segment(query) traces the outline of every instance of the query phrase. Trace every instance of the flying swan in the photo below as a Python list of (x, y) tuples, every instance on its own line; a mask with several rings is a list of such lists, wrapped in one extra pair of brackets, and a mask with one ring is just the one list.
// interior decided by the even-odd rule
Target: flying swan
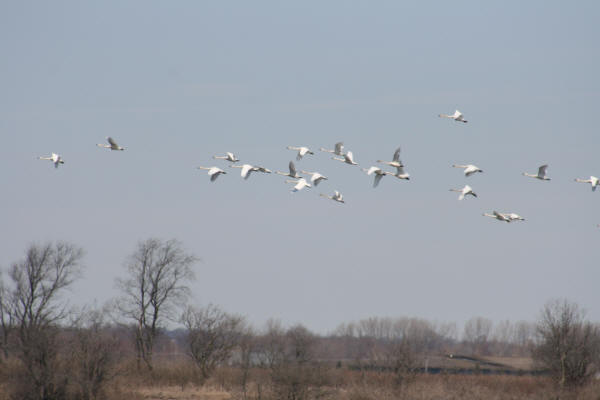
[(464, 119), (464, 117), (462, 113), (458, 110), (457, 109), (453, 115), (441, 114), (439, 114), (439, 117), (448, 118), (452, 119), (459, 122), (467, 123), (468, 121)]
[(38, 157), (38, 159), (43, 160), (51, 160), (54, 164), (55, 168), (59, 168), (58, 167), (60, 164), (64, 164), (64, 160), (61, 157), (61, 156), (55, 153), (52, 153), (51, 156), (47, 157), (41, 157), (43, 156)]
[(113, 138), (109, 137), (106, 137), (107, 140), (109, 144), (97, 144), (98, 147), (107, 148), (111, 150), (118, 150), (122, 151), (126, 149), (125, 148), (120, 146), (115, 142)]
[(210, 177), (210, 181), (213, 182), (217, 179), (220, 174), (225, 174), (227, 173), (223, 170), (217, 167), (207, 167), (199, 166), (196, 168), (204, 170), (208, 170), (208, 174)]

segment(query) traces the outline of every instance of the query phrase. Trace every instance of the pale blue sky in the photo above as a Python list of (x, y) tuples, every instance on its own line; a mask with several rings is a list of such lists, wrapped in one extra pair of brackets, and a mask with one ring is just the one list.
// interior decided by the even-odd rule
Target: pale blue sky
[[(582, 305), (593, 320), (600, 320), (598, 256), (600, 193), (572, 180), (600, 174), (598, 146), (600, 4), (596, 2), (486, 2), (308, 1), (206, 2), (202, 1), (0, 2), (0, 129), (2, 133), (0, 267), (9, 267), (32, 241), (69, 240), (85, 248), (87, 271), (70, 296), (75, 303), (103, 302), (115, 295), (114, 278), (123, 274), (123, 262), (139, 240), (154, 237), (180, 239), (188, 250), (202, 258), (193, 288), (196, 303), (215, 303), (258, 324), (273, 316), (324, 333), (344, 322), (372, 316), (415, 316), (433, 320), (462, 322), (477, 314), (493, 319), (534, 320), (543, 304), (552, 297), (565, 297)], [(234, 169), (213, 184), (196, 165), (228, 165), (210, 156), (230, 150), (246, 162), (261, 164), (273, 170), (285, 170), (294, 156), (286, 145), (330, 146), (343, 140), (361, 167), (370, 167), (400, 146), (410, 182), (385, 177), (377, 189), (360, 169), (332, 161), (321, 151), (297, 163), (298, 168), (321, 171), (331, 179), (318, 187), (292, 195), (282, 176), (257, 174), (245, 182)], [(508, 224), (480, 216), (494, 209), (517, 212), (528, 221)], [(447, 189), (470, 184), (480, 197), (461, 202)], [(485, 173), (465, 179), (452, 163), (475, 163)], [(550, 183), (521, 177), (521, 171), (534, 172), (548, 162)], [(114, 153), (94, 146), (110, 135), (128, 150)], [(57, 170), (36, 156), (59, 152), (67, 162)], [(340, 206), (317, 195), (338, 188), (348, 202)], [(451, 113), (458, 107), (469, 121), (467, 125), (436, 117), (440, 113)]]

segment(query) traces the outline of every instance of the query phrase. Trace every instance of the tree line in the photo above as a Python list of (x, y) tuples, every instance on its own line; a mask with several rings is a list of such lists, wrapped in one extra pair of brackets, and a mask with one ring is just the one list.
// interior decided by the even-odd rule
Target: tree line
[[(536, 323), (503, 321), (495, 324), (489, 319), (477, 316), (466, 322), (460, 339), (455, 323), (435, 323), (417, 318), (371, 318), (342, 324), (328, 335), (316, 335), (301, 325), (286, 327), (272, 319), (260, 330), (253, 328), (243, 316), (229, 313), (214, 305), (196, 306), (191, 301), (190, 284), (194, 278), (194, 267), (199, 258), (185, 250), (181, 242), (151, 238), (140, 242), (126, 260), (124, 276), (116, 280), (120, 295), (101, 308), (85, 307), (76, 310), (70, 307), (65, 295), (70, 286), (82, 276), (84, 251), (72, 243), (61, 242), (29, 245), (22, 260), (14, 262), (2, 276), (0, 283), (1, 365), (4, 372), (0, 378), (12, 382), (8, 386), (11, 398), (32, 399), (104, 399), (106, 385), (122, 372), (119, 368), (128, 358), (135, 359), (136, 370), (153, 375), (157, 348), (168, 338), (195, 368), (195, 384), (202, 385), (221, 365), (233, 366), (238, 370), (240, 386), (245, 399), (252, 370), (259, 369), (268, 376), (269, 389), (275, 398), (300, 399), (318, 397), (318, 393), (326, 384), (326, 368), (348, 366), (359, 369), (378, 368), (392, 375), (399, 385), (409, 381), (424, 365), (428, 356), (461, 354), (532, 357), (561, 387), (584, 385), (600, 368), (600, 328), (585, 319), (585, 314), (577, 305), (566, 300), (554, 300), (545, 305)], [(177, 322), (182, 328), (168, 333), (166, 325)]]

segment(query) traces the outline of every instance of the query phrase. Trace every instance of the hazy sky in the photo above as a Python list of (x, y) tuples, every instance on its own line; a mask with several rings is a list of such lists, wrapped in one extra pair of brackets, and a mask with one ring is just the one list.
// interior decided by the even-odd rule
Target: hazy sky
[[(0, 222), (0, 266), (4, 269), (21, 258), (28, 243), (65, 239), (86, 249), (86, 273), (69, 296), (75, 304), (102, 303), (116, 295), (114, 279), (124, 273), (123, 262), (139, 241), (150, 237), (175, 238), (199, 258), (193, 290), (196, 304), (214, 303), (259, 325), (272, 316), (325, 334), (341, 323), (373, 316), (414, 316), (433, 320), (462, 322), (476, 315), (498, 320), (534, 320), (547, 300), (560, 296), (579, 303), (593, 320), (600, 320), (599, 255), (600, 192), (572, 180), (600, 174), (598, 115), (600, 108), (600, 3), (593, 1), (416, 2), (292, 1), (102, 1), (5, 1), (0, 4), (0, 129), (2, 136)], [(254, 174), (245, 182), (234, 168), (212, 184), (198, 165), (229, 165), (211, 156), (231, 151), (244, 161), (283, 171), (296, 155), (285, 146), (330, 147), (342, 140), (361, 166), (354, 167), (331, 160), (330, 154), (319, 152), (296, 163), (299, 169), (318, 170), (330, 179), (317, 187), (292, 194), (283, 176)], [(385, 177), (377, 189), (361, 170), (390, 157), (398, 145), (411, 181)], [(527, 221), (507, 224), (481, 215), (494, 210), (520, 213)], [(461, 201), (449, 190), (469, 183), (480, 197)], [(453, 163), (475, 163), (485, 172), (466, 179)], [(114, 153), (94, 146), (112, 135), (127, 151)], [(547, 162), (550, 183), (522, 177)], [(436, 116), (459, 108), (470, 122), (466, 125)], [(66, 163), (55, 171), (51, 162), (35, 159), (53, 152), (61, 153)], [(317, 195), (341, 190), (347, 202), (344, 206)]]

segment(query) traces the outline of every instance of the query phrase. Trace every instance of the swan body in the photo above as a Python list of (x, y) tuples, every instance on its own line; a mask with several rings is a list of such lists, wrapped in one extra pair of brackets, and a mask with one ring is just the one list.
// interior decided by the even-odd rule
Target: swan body
[(343, 142), (337, 142), (335, 145), (333, 150), (326, 149), (322, 147), (321, 146), (320, 151), (331, 153), (337, 155), (342, 156), (344, 155), (343, 151), (344, 145), (343, 147)]
[(349, 151), (343, 155), (343, 158), (336, 157), (332, 157), (332, 159), (336, 160), (352, 165), (359, 165), (354, 161), (353, 157), (353, 153), (350, 151)]
[(331, 196), (321, 193), (320, 196), (326, 198), (333, 200), (340, 203), (345, 203), (344, 199), (342, 194), (336, 190), (333, 195), (334, 196)]
[(298, 153), (296, 157), (297, 161), (299, 161), (307, 154), (314, 155), (314, 151), (313, 153), (308, 147), (291, 146), (287, 146), (287, 149), (291, 150), (295, 150), (299, 152)]
[(483, 216), (485, 216), (497, 219), (497, 220), (502, 221), (509, 223), (516, 220), (520, 220), (524, 221), (525, 219), (519, 215), (515, 213), (500, 213), (494, 210), (491, 214), (489, 213), (483, 213)]
[(404, 166), (400, 160), (399, 157), (401, 149), (399, 146), (394, 152), (392, 161), (389, 161), (377, 160), (378, 163), (382, 163), (396, 168), (400, 168)]
[(317, 172), (310, 172), (302, 170), (301, 173), (304, 174), (311, 175), (310, 182), (316, 186), (323, 180), (328, 180), (328, 178)]
[(64, 161), (61, 156), (55, 153), (52, 153), (51, 156), (47, 157), (41, 157), (43, 156), (38, 157), (38, 159), (43, 160), (51, 160), (54, 164), (55, 168), (59, 168), (57, 167), (61, 164), (64, 164)]
[(301, 178), (298, 174), (295, 167), (294, 163), (291, 160), (289, 163), (289, 173), (278, 171), (275, 172), (280, 175), (287, 176), (294, 178)]
[(294, 183), (296, 184), (292, 190), (292, 192), (296, 192), (301, 190), (306, 187), (313, 187), (303, 178), (301, 178), (297, 180), (287, 180), (284, 182), (289, 183)]
[(215, 159), (223, 159), (230, 162), (236, 162), (240, 161), (239, 159), (235, 157), (233, 153), (227, 151), (225, 156), (221, 156), (215, 155), (212, 157)]
[(597, 189), (596, 188), (600, 182), (599, 178), (592, 176), (591, 175), (589, 179), (584, 179), (576, 178), (575, 180), (576, 182), (585, 183), (590, 183), (591, 185), (592, 191), (594, 191)]
[(482, 173), (483, 171), (478, 167), (472, 164), (463, 165), (455, 164), (451, 167), (458, 168), (463, 168), (464, 170), (464, 175), (468, 177), (478, 172)]
[(258, 166), (256, 166), (256, 171), (264, 173), (272, 173), (272, 171), (264, 167)]
[(271, 171), (263, 167), (250, 165), (251, 164), (245, 164), (241, 165), (230, 165), (231, 168), (238, 168), (242, 169), (240, 174), (243, 178), (247, 180), (250, 177), (251, 173), (256, 171), (259, 172), (267, 173), (271, 173)]
[(458, 122), (460, 122), (467, 123), (468, 121), (464, 119), (464, 117), (462, 113), (458, 110), (455, 110), (455, 112), (453, 115), (443, 114), (439, 114), (439, 117), (448, 118), (452, 119)]
[(121, 151), (125, 150), (125, 148), (120, 146), (115, 142), (113, 138), (110, 137), (106, 137), (107, 140), (109, 144), (97, 144), (98, 147), (107, 148), (111, 150), (111, 151), (115, 150), (119, 150)]
[(509, 212), (508, 217), (511, 221), (519, 220), (523, 221), (526, 219), (515, 213), (510, 213)]
[(199, 166), (198, 169), (207, 170), (208, 170), (208, 173), (207, 173), (210, 177), (210, 181), (213, 182), (217, 179), (220, 174), (225, 174), (227, 173), (223, 170), (217, 167), (207, 167)]
[(393, 176), (399, 179), (410, 180), (410, 175), (403, 170), (405, 169), (401, 166), (399, 167), (397, 167), (397, 171), (395, 174), (387, 172), (385, 174)]
[(458, 200), (462, 200), (468, 195), (470, 195), (474, 197), (477, 197), (477, 195), (472, 189), (469, 185), (465, 185), (462, 189), (450, 189), (450, 191), (452, 191), (460, 193)]
[(546, 172), (548, 165), (546, 164), (539, 167), (537, 174), (532, 174), (524, 172), (523, 171), (522, 175), (529, 177), (535, 178), (541, 180), (546, 180), (548, 181), (552, 179), (546, 176)]
[(483, 216), (491, 217), (492, 218), (509, 223), (511, 222), (511, 221), (506, 214), (500, 213), (494, 210), (491, 214), (489, 213), (483, 213)]

